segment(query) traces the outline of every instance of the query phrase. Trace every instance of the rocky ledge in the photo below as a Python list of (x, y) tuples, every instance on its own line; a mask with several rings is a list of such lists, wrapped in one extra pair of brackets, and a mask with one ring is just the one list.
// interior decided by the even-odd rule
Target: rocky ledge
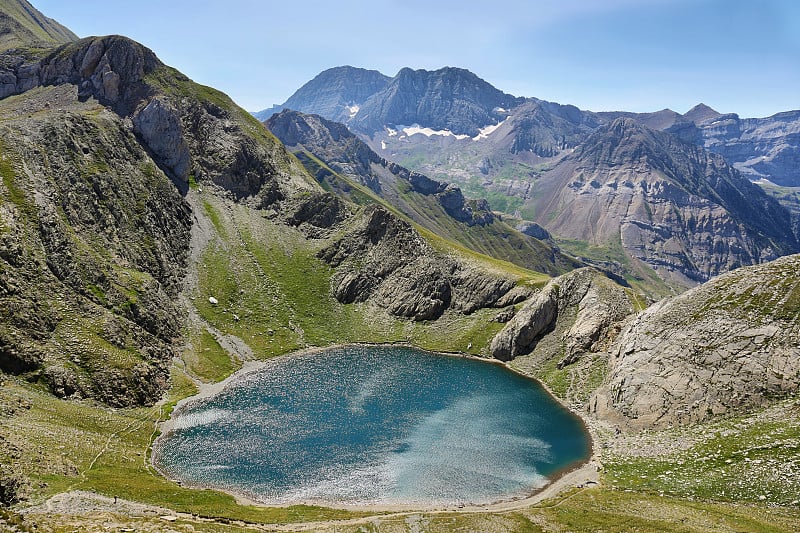
[(380, 206), (370, 205), (351, 224), (351, 229), (343, 237), (321, 251), (319, 257), (337, 269), (331, 281), (331, 292), (338, 301), (347, 303), (371, 301), (394, 315), (418, 320), (433, 320), (439, 317), (448, 309), (469, 313), (488, 307), (502, 307), (526, 297), (516, 291), (509, 293), (516, 283), (514, 279), (490, 276), (436, 251), (407, 223)]
[(635, 311), (624, 289), (592, 268), (582, 268), (551, 280), (541, 291), (529, 299), (519, 311), (491, 341), (490, 353), (496, 358), (506, 361), (533, 351), (540, 339), (554, 329), (559, 316), (574, 312), (576, 318), (560, 340), (564, 353), (558, 365), (562, 367), (574, 362), (586, 351), (596, 351), (619, 331), (619, 322)]

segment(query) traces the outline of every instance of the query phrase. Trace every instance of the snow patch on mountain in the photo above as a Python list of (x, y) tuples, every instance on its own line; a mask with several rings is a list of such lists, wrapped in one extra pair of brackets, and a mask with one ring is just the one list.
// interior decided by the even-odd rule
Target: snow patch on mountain
[(489, 125), (479, 130), (479, 134), (472, 139), (475, 141), (488, 138), (489, 134), (490, 135), (506, 122), (510, 117), (506, 117), (503, 121), (493, 125)]
[(414, 124), (410, 126), (398, 126), (409, 137), (416, 134), (422, 134), (430, 137), (435, 135), (442, 136), (452, 136), (459, 140), (468, 139), (469, 135), (463, 135), (455, 134), (449, 130), (435, 130), (426, 127), (422, 127), (418, 124)]

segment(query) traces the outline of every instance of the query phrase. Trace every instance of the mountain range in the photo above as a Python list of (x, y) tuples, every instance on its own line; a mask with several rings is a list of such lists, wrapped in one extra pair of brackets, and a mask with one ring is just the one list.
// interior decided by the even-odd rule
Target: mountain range
[[(552, 234), (564, 249), (662, 295), (666, 287), (686, 288), (738, 266), (755, 264), (798, 251), (797, 198), (778, 185), (800, 185), (796, 162), (798, 150), (798, 112), (782, 113), (769, 118), (740, 120), (736, 115), (722, 115), (702, 103), (683, 115), (666, 109), (655, 113), (589, 112), (570, 106), (504, 94), (468, 71), (451, 67), (433, 71), (403, 69), (393, 78), (348, 66), (325, 71), (298, 90), (282, 107), (344, 123), (380, 156), (435, 179), (460, 186), (468, 198), (488, 197), (492, 209), (535, 224)], [(748, 184), (748, 177), (765, 183), (764, 189)], [(369, 87), (360, 84), (360, 80), (370, 80)]]
[[(360, 530), (366, 527), (407, 531), (463, 528), (482, 531), (635, 529), (649, 531), (798, 530), (798, 421), (800, 289), (793, 191), (776, 186), (769, 195), (705, 142), (704, 128), (722, 138), (717, 112), (701, 106), (686, 114), (605, 114), (503, 93), (463, 69), (403, 70), (394, 78), (345, 66), (322, 74), (291, 100), (315, 109), (282, 109), (262, 123), (218, 90), (195, 83), (144, 46), (121, 35), (79, 38), (23, 0), (0, 0), (5, 50), (0, 53), (0, 456), (0, 527), (11, 531), (134, 530), (240, 531), (244, 529)], [(153, 440), (176, 405), (271, 357), (347, 343), (397, 343), (493, 360), (539, 381), (586, 422), (595, 446), (589, 463), (560, 479), (574, 490), (553, 505), (512, 502), (502, 509), (428, 511), (401, 514), (300, 505), (272, 508), (243, 504), (224, 492), (188, 487), (168, 479), (149, 463)], [(741, 131), (774, 131), (777, 154), (790, 149), (791, 136), (764, 121), (758, 127), (744, 120)], [(487, 200), (473, 193), (501, 191)]]

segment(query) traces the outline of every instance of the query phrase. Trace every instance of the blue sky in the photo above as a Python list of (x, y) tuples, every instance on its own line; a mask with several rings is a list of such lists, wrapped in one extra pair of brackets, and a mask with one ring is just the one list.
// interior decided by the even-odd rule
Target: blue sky
[(505, 92), (576, 105), (589, 110), (654, 111), (668, 107), (682, 113), (701, 101), (722, 112), (735, 112), (744, 117), (760, 117), (800, 107), (800, 1), (792, 0), (444, 0), (298, 0), (277, 2), (253, 0), (72, 0), (31, 0), (39, 10), (69, 27), (80, 36), (124, 34), (150, 47), (166, 63), (174, 66), (196, 81), (223, 90), (247, 110), (256, 111), (286, 100), (294, 91), (324, 69), (346, 64), (380, 71), (391, 76), (403, 67), (434, 69), (446, 66), (467, 68)]

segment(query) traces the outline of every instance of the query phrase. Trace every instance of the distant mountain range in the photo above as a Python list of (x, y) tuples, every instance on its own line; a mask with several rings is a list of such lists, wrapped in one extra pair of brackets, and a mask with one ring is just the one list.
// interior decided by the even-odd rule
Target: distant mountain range
[(254, 113), (262, 121), (274, 113), (286, 108), (321, 116), (347, 124), (350, 129), (373, 140), (380, 138), (390, 144), (381, 134), (397, 130), (398, 126), (407, 126), (410, 131), (421, 135), (481, 140), (487, 140), (504, 125), (497, 135), (506, 137), (505, 148), (517, 155), (527, 151), (541, 157), (551, 157), (574, 146), (594, 129), (619, 117), (631, 118), (653, 129), (669, 131), (719, 154), (751, 179), (766, 179), (778, 185), (793, 187), (800, 186), (800, 110), (783, 112), (766, 118), (741, 118), (734, 113), (722, 114), (701, 103), (683, 115), (668, 109), (652, 113), (608, 112), (595, 113), (531, 98), (516, 97), (502, 92), (467, 70), (447, 67), (434, 71), (402, 69), (393, 79), (377, 71), (345, 66), (326, 70), (304, 85), (282, 105)]
[(381, 200), (417, 224), (432, 232), (477, 252), (502, 258), (520, 266), (555, 275), (583, 265), (579, 262), (566, 256), (553, 247), (553, 242), (543, 242), (548, 236), (542, 228), (539, 233), (532, 233), (531, 227), (515, 228), (491, 212), (485, 200), (467, 200), (458, 187), (431, 179), (382, 158), (342, 124), (319, 117), (285, 109), (264, 122), (267, 128), (297, 156), (324, 187), (356, 202), (363, 201), (366, 195)]
[[(292, 109), (343, 123), (373, 149), (377, 157), (441, 181), (456, 183), (470, 198), (488, 198), (493, 209), (537, 224), (554, 235), (566, 249), (588, 261), (640, 282), (657, 279), (677, 288), (690, 286), (738, 266), (758, 263), (799, 250), (796, 231), (800, 225), (796, 198), (780, 186), (800, 186), (800, 111), (783, 113), (764, 119), (741, 119), (734, 114), (724, 115), (701, 103), (683, 115), (668, 109), (652, 113), (582, 111), (576, 107), (505, 94), (467, 70), (449, 67), (434, 71), (403, 69), (393, 78), (354, 67), (339, 67), (323, 72), (298, 90), (284, 105), (257, 115), (264, 118), (276, 109)], [(783, 205), (748, 180), (763, 182)], [(266, 122), (276, 133), (274, 118)], [(325, 158), (316, 145), (316, 156)], [(277, 134), (286, 144), (292, 141)]]

